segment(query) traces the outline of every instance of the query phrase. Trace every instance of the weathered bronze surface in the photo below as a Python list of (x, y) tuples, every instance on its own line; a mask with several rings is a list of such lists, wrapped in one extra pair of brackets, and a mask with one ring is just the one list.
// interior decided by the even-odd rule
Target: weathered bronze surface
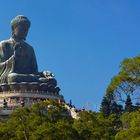
[[(31, 23), (27, 17), (20, 15), (18, 16), (16, 16), (11, 22), (12, 36), (9, 40), (5, 40), (0, 42), (0, 83), (3, 87), (3, 88), (7, 86), (7, 85), (11, 86), (11, 90), (16, 84), (23, 84), (23, 82), (27, 82), (25, 83), (28, 84), (32, 85), (31, 83), (35, 82), (39, 84), (40, 85), (45, 85), (52, 88), (52, 89), (56, 87), (57, 83), (57, 82), (53, 75), (50, 79), (50, 75), (47, 77), (46, 73), (40, 72), (38, 72), (38, 68), (36, 58), (34, 51), (34, 50), (31, 45), (30, 45), (26, 42), (25, 42), (28, 31), (30, 27)], [(37, 88), (33, 85), (34, 87), (32, 88)], [(48, 89), (43, 87), (44, 89)]]

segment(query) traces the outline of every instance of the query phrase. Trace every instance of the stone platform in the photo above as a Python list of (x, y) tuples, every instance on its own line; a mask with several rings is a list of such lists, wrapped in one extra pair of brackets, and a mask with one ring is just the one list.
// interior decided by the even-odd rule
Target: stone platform
[(56, 92), (57, 93), (53, 92), (37, 91), (6, 91), (4, 92), (0, 92), (0, 115), (7, 115), (12, 112), (15, 108), (26, 106), (30, 106), (35, 103), (38, 102), (48, 100), (57, 100), (59, 102), (64, 102), (64, 100), (63, 96)]

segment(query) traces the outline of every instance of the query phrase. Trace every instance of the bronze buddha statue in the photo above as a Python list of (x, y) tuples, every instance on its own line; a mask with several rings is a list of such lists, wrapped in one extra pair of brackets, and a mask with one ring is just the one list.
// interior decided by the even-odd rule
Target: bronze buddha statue
[[(40, 84), (45, 83), (47, 86), (49, 79), (46, 78), (43, 72), (38, 72), (38, 68), (36, 58), (34, 51), (34, 49), (26, 42), (25, 42), (28, 31), (30, 27), (31, 23), (27, 17), (20, 15), (18, 16), (16, 16), (11, 22), (12, 36), (9, 40), (5, 40), (0, 42), (0, 84), (8, 84), (25, 82), (29, 83), (36, 82)], [(57, 83), (57, 82), (53, 77), (51, 80), (53, 84), (55, 84), (52, 86), (56, 87)]]

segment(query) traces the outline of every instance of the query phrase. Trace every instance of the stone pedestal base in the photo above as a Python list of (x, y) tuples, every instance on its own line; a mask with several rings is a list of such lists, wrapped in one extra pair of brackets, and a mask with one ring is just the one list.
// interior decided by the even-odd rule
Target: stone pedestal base
[(52, 92), (36, 91), (6, 91), (4, 92), (0, 92), (0, 115), (7, 115), (16, 108), (18, 107), (29, 106), (30, 106), (35, 103), (41, 101), (49, 100), (51, 99), (56, 100), (60, 102), (64, 102), (64, 100), (63, 96), (57, 93), (54, 92), (50, 93)]

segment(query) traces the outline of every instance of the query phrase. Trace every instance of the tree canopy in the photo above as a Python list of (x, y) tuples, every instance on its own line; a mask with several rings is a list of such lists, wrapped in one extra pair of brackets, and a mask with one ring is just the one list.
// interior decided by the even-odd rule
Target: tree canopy
[(96, 112), (88, 111), (84, 110), (78, 113), (78, 119), (73, 119), (70, 115), (69, 111), (64, 107), (64, 104), (52, 101), (47, 102), (43, 102), (37, 103), (30, 107), (26, 107), (18, 108), (8, 117), (7, 121), (0, 121), (0, 139), (3, 140), (59, 140), (94, 140), (92, 139), (101, 140), (121, 140), (125, 138), (127, 140), (139, 138), (140, 134), (140, 110), (130, 112), (126, 112), (123, 114), (119, 114), (116, 112), (111, 111), (108, 115), (104, 115), (104, 112)]
[(133, 58), (128, 58), (123, 60), (120, 66), (120, 71), (116, 76), (112, 78), (110, 83), (106, 91), (106, 95), (110, 96), (115, 100), (125, 102), (125, 98), (129, 95), (133, 96), (134, 100), (135, 99), (139, 98), (140, 94), (139, 95), (140, 83), (140, 55)]

